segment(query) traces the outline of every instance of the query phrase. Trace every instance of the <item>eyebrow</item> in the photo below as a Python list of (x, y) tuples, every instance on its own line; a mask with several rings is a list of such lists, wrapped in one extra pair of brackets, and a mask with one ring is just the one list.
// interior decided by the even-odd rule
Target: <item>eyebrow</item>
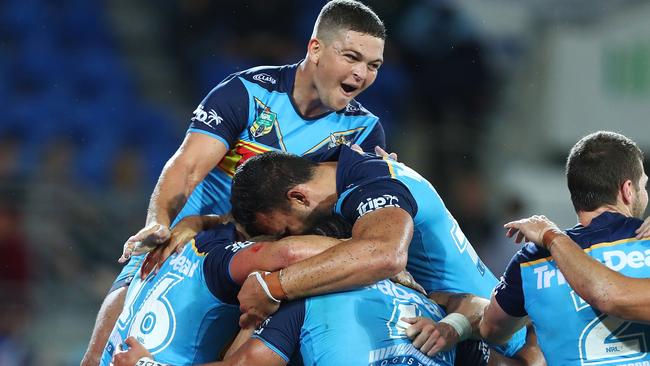
[[(362, 53), (353, 49), (346, 48), (342, 48), (340, 52), (350, 52), (360, 59), (363, 60), (364, 58)], [(381, 58), (380, 58), (373, 60), (369, 61), (370, 63), (377, 62), (383, 63), (383, 59)]]

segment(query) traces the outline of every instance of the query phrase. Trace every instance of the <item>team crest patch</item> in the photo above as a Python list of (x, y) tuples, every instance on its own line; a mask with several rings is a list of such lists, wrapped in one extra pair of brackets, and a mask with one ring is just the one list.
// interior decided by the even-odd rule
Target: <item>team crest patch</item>
[(329, 140), (328, 149), (334, 148), (338, 146), (343, 145), (350, 146), (351, 142), (348, 137), (348, 136), (341, 134), (330, 133)]
[(249, 131), (254, 138), (258, 138), (269, 133), (272, 129), (277, 120), (277, 113), (273, 112), (257, 98), (255, 98), (256, 106), (256, 118), (253, 123), (249, 130)]

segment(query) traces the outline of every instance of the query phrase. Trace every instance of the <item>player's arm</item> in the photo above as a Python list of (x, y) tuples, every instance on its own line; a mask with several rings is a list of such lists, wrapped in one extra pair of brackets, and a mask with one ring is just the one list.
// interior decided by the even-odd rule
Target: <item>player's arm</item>
[(97, 316), (88, 347), (80, 364), (82, 366), (97, 366), (99, 362), (104, 349), (108, 341), (111, 332), (122, 310), (128, 287), (121, 287), (108, 293), (101, 306)]
[(470, 294), (463, 294), (443, 292), (431, 293), (430, 298), (447, 309), (448, 315), (438, 322), (426, 317), (402, 318), (406, 322), (412, 325), (406, 329), (407, 336), (411, 339), (414, 346), (422, 352), (430, 356), (434, 355), (440, 351), (446, 351), (461, 341), (470, 338), (480, 339), (479, 324), (489, 300)]
[[(289, 266), (278, 272), (274, 272), (264, 278), (273, 296), (277, 299), (294, 299), (338, 291), (371, 284), (379, 280), (389, 278), (406, 267), (408, 247), (413, 234), (413, 221), (409, 213), (399, 207), (387, 207), (370, 212), (358, 219), (353, 226), (351, 238), (317, 255)], [(266, 295), (257, 277), (248, 277), (244, 283), (238, 297), (243, 315), (240, 320), (240, 326), (245, 327), (259, 323), (276, 310), (278, 305)]]
[(507, 342), (513, 334), (521, 328), (526, 325), (527, 320), (526, 316), (520, 317), (509, 315), (501, 306), (496, 299), (494, 295), (492, 295), (490, 302), (485, 309), (484, 313), (479, 325), (481, 337), (492, 343), (499, 344), (503, 344)]
[(508, 223), (504, 226), (509, 229), (507, 235), (511, 237), (517, 235), (515, 242), (521, 242), (524, 238), (550, 251), (558, 267), (574, 291), (583, 299), (592, 306), (602, 312), (628, 320), (650, 322), (650, 278), (631, 278), (614, 271), (586, 254), (579, 245), (557, 228), (555, 224), (543, 216), (532, 216), (532, 217)]
[(319, 254), (341, 242), (340, 240), (323, 236), (309, 235), (288, 237), (272, 242), (258, 242), (238, 252), (231, 260), (229, 269), (232, 279), (237, 283), (242, 284), (250, 273), (259, 270), (273, 272)]

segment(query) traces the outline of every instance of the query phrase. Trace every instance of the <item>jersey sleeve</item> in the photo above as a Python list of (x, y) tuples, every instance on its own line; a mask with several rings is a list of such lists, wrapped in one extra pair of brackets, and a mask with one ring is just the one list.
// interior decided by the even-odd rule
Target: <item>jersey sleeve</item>
[(224, 80), (211, 91), (194, 111), (188, 132), (201, 133), (211, 136), (221, 141), (228, 147), (232, 145), (242, 131), (246, 128), (248, 120), (248, 107), (249, 97), (246, 89), (237, 75), (233, 74)]
[(230, 271), (230, 263), (240, 250), (245, 248), (255, 243), (248, 241), (243, 242), (235, 242), (217, 246), (208, 253), (204, 262), (204, 271), (206, 283), (211, 293), (223, 302), (230, 304), (238, 305), (237, 295), (241, 286), (232, 279)]
[(383, 149), (386, 149), (386, 145), (385, 134), (383, 127), (380, 122), (377, 122), (366, 138), (359, 144), (364, 152), (373, 153), (375, 146), (379, 146)]
[(367, 213), (388, 207), (398, 207), (403, 209), (409, 213), (413, 218), (417, 213), (417, 204), (413, 196), (410, 192), (402, 183), (395, 179), (388, 178), (384, 178), (364, 184), (357, 187), (345, 196), (337, 210), (344, 218), (350, 222), (354, 222)]
[(268, 347), (279, 355), (288, 362), (298, 352), (299, 348), (301, 331), (305, 318), (305, 299), (300, 299), (288, 303), (284, 303), (275, 314), (266, 319), (258, 329), (254, 333), (251, 337), (259, 339)]
[(515, 317), (523, 317), (527, 315), (524, 305), (524, 297), (522, 283), (520, 264), (524, 248), (513, 256), (504, 274), (497, 285), (494, 290), (494, 295), (497, 302), (508, 315)]

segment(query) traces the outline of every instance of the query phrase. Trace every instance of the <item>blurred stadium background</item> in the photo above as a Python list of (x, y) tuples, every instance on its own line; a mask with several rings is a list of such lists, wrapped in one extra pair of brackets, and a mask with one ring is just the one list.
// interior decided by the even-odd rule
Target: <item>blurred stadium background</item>
[[(0, 302), (0, 365), (78, 365), (89, 337), (98, 307), (119, 268), (116, 262), (124, 240), (143, 225), (149, 195), (162, 166), (181, 141), (194, 108), (214, 85), (231, 73), (256, 65), (293, 63), (303, 58), (313, 22), (324, 1), (289, 0), (277, 1), (7, 0), (0, 1)], [(384, 122), (390, 150), (433, 182), (487, 264), (500, 274), (516, 247), (503, 239), (501, 226), (506, 220), (542, 212), (565, 227), (576, 223), (563, 177), (563, 163), (569, 148), (581, 136), (600, 129), (616, 130), (636, 140), (644, 150), (650, 151), (650, 3), (638, 0), (513, 1), (367, 0), (385, 21), (389, 31), (384, 65), (375, 84), (358, 99)]]

